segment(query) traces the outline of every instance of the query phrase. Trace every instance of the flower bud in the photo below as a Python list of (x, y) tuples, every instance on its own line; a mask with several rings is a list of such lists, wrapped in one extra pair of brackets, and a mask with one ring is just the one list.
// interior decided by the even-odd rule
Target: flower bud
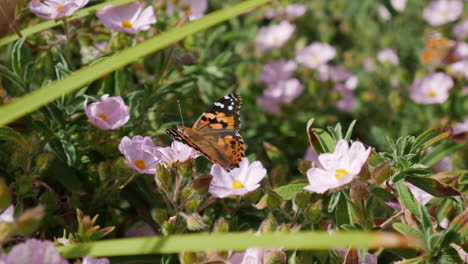
[(36, 231), (40, 224), (45, 214), (45, 210), (44, 206), (40, 205), (36, 207), (31, 209), (26, 210), (18, 219), (17, 222), (17, 232), (22, 235), (26, 236), (31, 234)]
[(182, 215), (186, 221), (187, 224), (187, 228), (191, 231), (195, 231), (204, 229), (208, 227), (205, 223), (201, 216), (197, 213), (194, 213), (187, 215), (183, 213), (180, 213), (180, 215)]
[(169, 192), (172, 192), (173, 188), (172, 183), (172, 178), (171, 174), (168, 169), (167, 169), (162, 165), (158, 165), (156, 169), (155, 180), (160, 189), (161, 187)]
[(281, 205), (282, 200), (280, 196), (275, 192), (271, 190), (268, 191), (267, 203), (270, 208), (279, 208)]
[(179, 262), (182, 264), (195, 264), (200, 263), (198, 258), (197, 253), (193, 252), (182, 252), (180, 253), (179, 254)]
[(229, 224), (224, 217), (221, 217), (214, 223), (213, 228), (213, 233), (229, 232)]
[(156, 208), (154, 211), (153, 215), (153, 219), (159, 224), (161, 225), (165, 221), (168, 219), (167, 210), (162, 208)]
[(356, 181), (351, 184), (350, 191), (350, 196), (352, 201), (355, 202), (366, 200), (369, 196), (370, 194), (367, 185), (367, 183), (360, 181)]
[(263, 264), (285, 264), (286, 262), (286, 256), (284, 252), (280, 250), (274, 250), (265, 252), (263, 258)]
[(311, 223), (318, 223), (319, 219), (320, 221), (323, 206), (322, 204), (322, 200), (318, 200), (318, 201), (311, 205), (307, 208), (304, 214), (305, 218)]
[(186, 203), (185, 207), (184, 207), (186, 211), (191, 212), (197, 212), (200, 206), (203, 201), (202, 198), (198, 197), (194, 198)]
[(306, 160), (300, 159), (298, 162), (298, 169), (302, 175), (306, 175), (308, 170), (311, 168), (312, 168), (312, 161), (308, 160)]
[(377, 165), (372, 172), (372, 178), (375, 180), (376, 184), (381, 184), (392, 176), (394, 172), (394, 168), (392, 166), (392, 162), (390, 161), (384, 161)]
[(261, 224), (259, 228), (260, 233), (263, 234), (269, 233), (275, 231), (277, 227), (277, 223), (275, 218), (271, 213)]
[(187, 161), (179, 164), (177, 168), (176, 167), (178, 174), (182, 177), (187, 177), (185, 178), (192, 177), (194, 173), (194, 167), (195, 163), (193, 159), (190, 159)]
[(9, 192), (9, 190), (5, 182), (1, 177), (0, 180), (0, 211), (7, 208), (11, 203), (11, 196)]
[(309, 204), (310, 192), (306, 192), (302, 191), (304, 192), (297, 193), (295, 197), (294, 201), (299, 208), (306, 208)]
[(255, 208), (259, 210), (262, 210), (267, 207), (268, 194), (264, 194), (258, 203), (254, 205)]
[(209, 188), (211, 181), (213, 177), (210, 175), (206, 175), (202, 176), (195, 178), (191, 186), (191, 188), (197, 192), (200, 195), (206, 194)]

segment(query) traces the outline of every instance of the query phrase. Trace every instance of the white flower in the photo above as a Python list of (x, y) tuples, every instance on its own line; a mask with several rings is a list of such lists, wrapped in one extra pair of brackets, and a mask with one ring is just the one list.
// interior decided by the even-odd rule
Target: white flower
[(370, 147), (366, 149), (362, 143), (357, 141), (352, 143), (351, 148), (346, 140), (339, 140), (333, 153), (328, 153), (319, 155), (319, 161), (323, 168), (312, 168), (307, 171), (307, 175), (310, 185), (303, 188), (307, 190), (319, 193), (323, 193), (330, 189), (339, 187), (349, 183), (360, 172), (362, 167), (366, 162), (370, 153), (371, 149)]
[(266, 170), (259, 161), (255, 161), (250, 164), (248, 158), (243, 158), (238, 167), (230, 171), (227, 171), (219, 165), (214, 164), (211, 169), (211, 174), (213, 178), (210, 184), (209, 191), (214, 197), (224, 198), (233, 195), (242, 195), (255, 190), (260, 186), (260, 182), (266, 174)]
[(314, 69), (318, 67), (327, 63), (327, 62), (335, 57), (336, 53), (335, 49), (331, 46), (325, 43), (315, 42), (310, 45), (296, 52), (296, 61), (301, 64), (308, 68)]
[(14, 206), (12, 205), (11, 204), (8, 208), (3, 211), (4, 212), (0, 214), (0, 223), (3, 222), (14, 222)]
[(423, 17), (430, 25), (435, 26), (440, 26), (449, 22), (453, 22), (462, 14), (463, 10), (463, 2), (459, 0), (432, 0), (428, 6), (424, 8), (423, 13)]
[(390, 0), (390, 2), (392, 6), (396, 11), (400, 12), (404, 10), (406, 6), (407, 2), (407, 0)]
[(391, 19), (392, 17), (391, 13), (388, 10), (384, 5), (379, 5), (378, 10), (378, 14), (380, 18), (384, 21), (387, 21)]
[(261, 27), (257, 36), (256, 41), (257, 48), (261, 51), (264, 51), (283, 46), (286, 42), (292, 35), (295, 29), (294, 25), (286, 21), (283, 21), (279, 24), (266, 27)]
[(440, 72), (436, 72), (428, 75), (422, 80), (416, 79), (413, 83), (410, 88), (410, 95), (411, 99), (417, 103), (422, 104), (442, 104), (448, 99), (449, 95), (449, 90), (453, 87), (454, 83), (451, 77), (445, 74)]
[(395, 51), (395, 50), (390, 48), (386, 48), (378, 52), (377, 58), (379, 62), (383, 63), (387, 63), (388, 62), (394, 65), (398, 65), (399, 64), (399, 60), (398, 56)]

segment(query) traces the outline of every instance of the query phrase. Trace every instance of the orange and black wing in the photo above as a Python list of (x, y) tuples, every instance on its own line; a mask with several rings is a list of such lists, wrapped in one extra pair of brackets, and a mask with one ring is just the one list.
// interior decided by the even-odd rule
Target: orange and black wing
[(201, 116), (196, 122), (192, 128), (197, 131), (207, 133), (216, 133), (220, 131), (238, 131), (241, 125), (240, 116), (240, 108), (242, 101), (241, 96), (236, 93), (231, 93), (221, 98), (211, 105)]

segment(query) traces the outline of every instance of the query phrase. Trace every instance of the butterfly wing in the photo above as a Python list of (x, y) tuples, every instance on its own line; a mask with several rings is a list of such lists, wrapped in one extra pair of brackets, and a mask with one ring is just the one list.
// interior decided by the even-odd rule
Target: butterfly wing
[(221, 98), (211, 105), (200, 117), (195, 123), (192, 129), (197, 131), (201, 133), (213, 133), (231, 131), (239, 131), (241, 123), (240, 118), (240, 107), (242, 103), (242, 97), (236, 93), (231, 93)]

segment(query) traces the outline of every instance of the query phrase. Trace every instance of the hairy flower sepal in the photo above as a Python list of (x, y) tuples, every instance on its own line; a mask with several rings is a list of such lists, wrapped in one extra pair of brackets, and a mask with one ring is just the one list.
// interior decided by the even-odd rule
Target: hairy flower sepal
[(353, 142), (351, 146), (344, 140), (339, 140), (336, 146), (334, 153), (321, 154), (318, 159), (323, 168), (312, 168), (308, 170), (307, 175), (310, 185), (303, 188), (307, 190), (319, 193), (323, 193), (330, 189), (334, 189), (345, 185), (351, 182), (355, 176), (359, 174), (363, 165), (365, 164), (370, 154), (371, 148), (366, 149), (361, 142)]
[(255, 161), (250, 164), (248, 158), (243, 158), (239, 165), (239, 168), (228, 171), (216, 164), (213, 165), (211, 169), (211, 174), (213, 178), (210, 184), (209, 191), (214, 197), (223, 198), (233, 195), (242, 195), (255, 190), (260, 186), (260, 182), (266, 174), (266, 170), (259, 161)]

